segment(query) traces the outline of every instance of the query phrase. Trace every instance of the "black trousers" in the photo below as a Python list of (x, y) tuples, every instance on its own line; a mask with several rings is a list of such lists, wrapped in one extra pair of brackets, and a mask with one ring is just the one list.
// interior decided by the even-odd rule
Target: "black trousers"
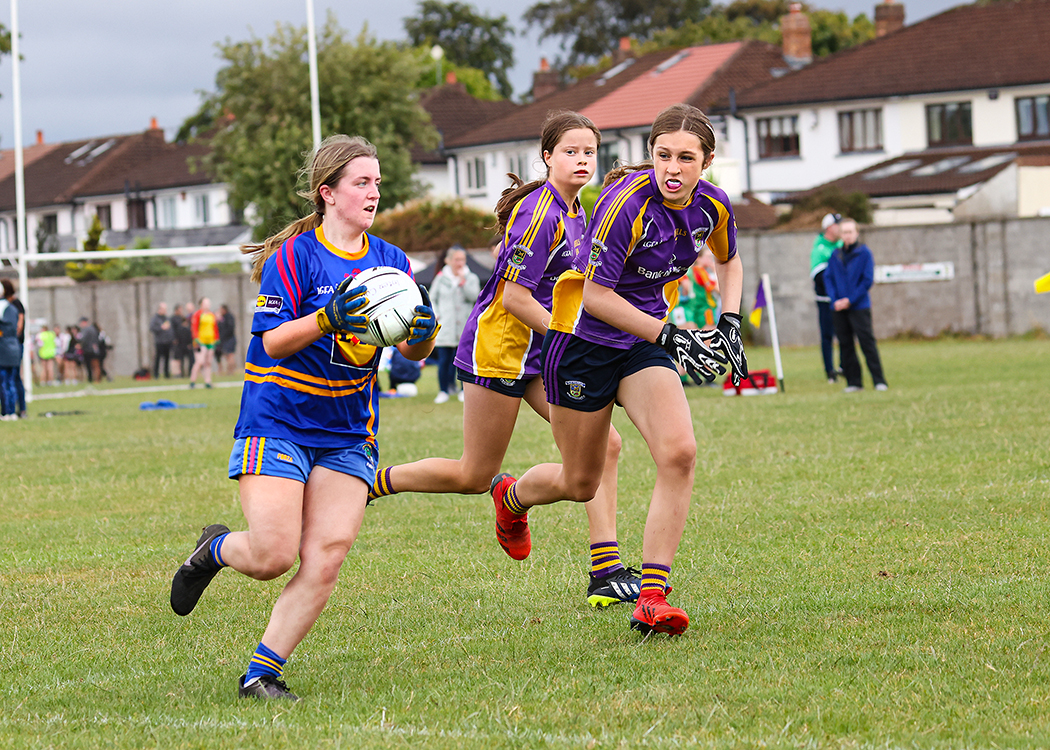
[(850, 309), (834, 312), (835, 333), (839, 341), (841, 367), (848, 386), (862, 387), (863, 383), (861, 366), (857, 356), (854, 340), (859, 344), (874, 384), (884, 384), (885, 380), (873, 330), (871, 312), (870, 308), (862, 309)]
[(156, 344), (155, 355), (153, 366), (153, 379), (159, 378), (161, 365), (163, 363), (164, 378), (170, 378), (170, 356), (171, 344)]

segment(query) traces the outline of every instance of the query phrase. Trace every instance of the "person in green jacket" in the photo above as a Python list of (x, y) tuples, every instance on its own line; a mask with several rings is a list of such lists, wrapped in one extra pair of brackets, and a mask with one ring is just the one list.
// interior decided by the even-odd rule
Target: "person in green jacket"
[(57, 384), (55, 373), (55, 361), (57, 353), (57, 334), (45, 325), (36, 336), (36, 354), (40, 364), (40, 384), (48, 386)]
[(825, 288), (824, 273), (833, 252), (842, 246), (839, 223), (842, 217), (836, 213), (827, 213), (822, 220), (822, 231), (814, 240), (811, 256), (810, 276), (813, 280), (815, 296), (818, 309), (818, 318), (824, 367), (829, 384), (834, 384), (838, 370), (834, 367), (833, 350), (834, 324), (830, 301)]

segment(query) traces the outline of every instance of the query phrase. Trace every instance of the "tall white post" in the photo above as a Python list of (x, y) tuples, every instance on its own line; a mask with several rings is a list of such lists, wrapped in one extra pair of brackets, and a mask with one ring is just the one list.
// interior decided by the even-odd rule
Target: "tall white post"
[(771, 292), (771, 288), (768, 274), (762, 274), (760, 282), (763, 286), (764, 295), (769, 314), (769, 319), (771, 335), (771, 341), (774, 352), (775, 366), (777, 378), (781, 391), (785, 391), (785, 387), (781, 359), (775, 313), (774, 301)]
[[(26, 219), (21, 101), (20, 68), (20, 33), (18, 21), (18, 0), (11, 0), (12, 92), (13, 99), (16, 211), (16, 255), (18, 262), (19, 298), (26, 310), (25, 325), (28, 333), (28, 325), (30, 320), (27, 270), (28, 238)], [(32, 402), (32, 361), (30, 352), (32, 341), (28, 335), (21, 364), (23, 381), (27, 402)]]
[(310, 85), (313, 144), (315, 151), (321, 142), (321, 126), (319, 106), (319, 86), (317, 64), (317, 52), (313, 0), (306, 0), (307, 10), (308, 42), (309, 69)]

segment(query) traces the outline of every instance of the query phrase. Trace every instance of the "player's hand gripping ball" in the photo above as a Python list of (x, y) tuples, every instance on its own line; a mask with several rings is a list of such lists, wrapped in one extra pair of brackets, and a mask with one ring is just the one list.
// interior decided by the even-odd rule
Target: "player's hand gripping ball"
[(368, 320), (365, 315), (356, 314), (368, 305), (367, 288), (355, 284), (355, 279), (346, 277), (338, 286), (324, 308), (317, 311), (316, 318), (318, 326), (323, 333), (328, 334), (338, 331), (358, 335), (366, 330)]
[(355, 277), (354, 283), (367, 289), (368, 303), (358, 311), (368, 319), (364, 330), (353, 332), (363, 343), (379, 347), (393, 346), (410, 338), (418, 311), (423, 302), (419, 287), (409, 275), (397, 268), (382, 266), (366, 269)]
[(423, 285), (418, 285), (422, 301), (420, 305), (415, 308), (415, 313), (411, 325), (411, 332), (407, 341), (409, 345), (413, 345), (434, 339), (440, 329), (440, 325), (434, 312), (428, 292)]

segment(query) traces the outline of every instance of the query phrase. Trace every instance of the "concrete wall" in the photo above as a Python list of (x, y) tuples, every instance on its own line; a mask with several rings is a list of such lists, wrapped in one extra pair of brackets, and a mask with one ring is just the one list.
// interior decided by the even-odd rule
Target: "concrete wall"
[[(1050, 331), (1050, 295), (1036, 296), (1033, 281), (1050, 270), (1050, 217), (928, 226), (868, 228), (861, 236), (873, 251), (877, 265), (951, 261), (956, 272), (953, 280), (878, 284), (872, 290), (874, 328), (879, 339), (910, 332), (933, 336), (946, 331), (999, 337), (1021, 334), (1038, 327)], [(188, 277), (144, 279), (118, 282), (93, 282), (71, 286), (44, 287), (31, 285), (28, 298), (30, 319), (45, 318), (49, 323), (72, 324), (83, 314), (99, 321), (117, 345), (108, 364), (112, 374), (128, 375), (152, 361), (152, 344), (147, 325), (159, 301), (173, 305), (209, 296), (215, 309), (226, 302), (236, 317), (241, 358), (248, 341), (257, 288), (246, 275), (203, 275)], [(769, 273), (781, 345), (787, 346), (818, 345), (819, 339), (816, 313), (808, 262), (815, 233), (808, 232), (784, 233), (747, 233), (740, 234), (738, 243), (745, 270), (743, 312), (752, 310), (760, 274)], [(768, 314), (757, 336), (760, 343), (769, 344)]]
[[(931, 226), (870, 228), (863, 231), (862, 239), (872, 250), (877, 265), (951, 261), (955, 267), (955, 278), (948, 281), (909, 282), (875, 285), (871, 293), (875, 333), (879, 339), (910, 332), (933, 336), (946, 331), (999, 337), (1021, 334), (1038, 327), (1050, 331), (1050, 295), (1036, 296), (1033, 281), (1050, 270), (1050, 218), (1032, 218)], [(781, 345), (790, 346), (819, 344), (817, 317), (808, 269), (814, 233), (741, 233), (737, 240), (746, 273), (742, 306), (747, 313), (753, 305), (760, 274), (769, 273)], [(765, 322), (758, 333), (758, 341), (769, 344), (769, 330)]]

